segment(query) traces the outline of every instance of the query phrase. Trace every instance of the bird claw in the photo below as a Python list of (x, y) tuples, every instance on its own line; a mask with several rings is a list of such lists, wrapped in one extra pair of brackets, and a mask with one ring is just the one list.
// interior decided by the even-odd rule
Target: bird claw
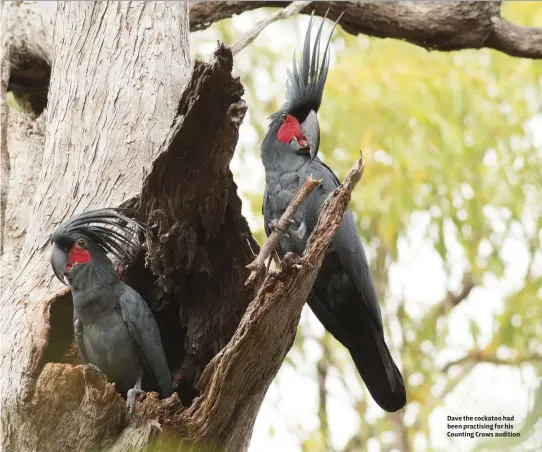
[(305, 223), (303, 220), (296, 231), (291, 231), (290, 229), (289, 233), (292, 237), (300, 241), (305, 239), (306, 237), (307, 228)]
[(89, 371), (98, 373), (102, 373), (102, 372), (98, 367), (93, 364), (89, 363), (87, 363), (86, 366)]
[(127, 391), (127, 405), (128, 413), (131, 415), (135, 407), (135, 404), (140, 396), (145, 394), (145, 391), (142, 390), (137, 388), (133, 388)]
[[(279, 221), (276, 219), (272, 219), (268, 225), (268, 226), (271, 230), (275, 230), (279, 232), (286, 237), (290, 236), (289, 235), (288, 231), (279, 226)], [(291, 221), (293, 220), (289, 220), (289, 222)]]

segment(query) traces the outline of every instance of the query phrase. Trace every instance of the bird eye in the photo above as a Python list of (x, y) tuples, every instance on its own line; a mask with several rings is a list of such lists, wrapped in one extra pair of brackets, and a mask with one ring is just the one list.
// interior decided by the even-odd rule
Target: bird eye
[(86, 246), (85, 240), (81, 238), (77, 240), (77, 245), (78, 245), (83, 248), (87, 247)]

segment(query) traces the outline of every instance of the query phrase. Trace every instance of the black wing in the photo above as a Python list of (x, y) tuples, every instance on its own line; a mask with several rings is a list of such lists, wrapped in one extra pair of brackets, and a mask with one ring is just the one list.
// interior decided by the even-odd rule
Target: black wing
[(155, 376), (157, 382), (160, 388), (162, 397), (169, 397), (173, 392), (172, 388), (171, 377), (162, 344), (159, 330), (152, 313), (140, 294), (125, 284), (124, 289), (119, 302), (123, 318), (136, 345), (141, 359), (147, 371)]
[(348, 209), (338, 230), (332, 240), (332, 246), (338, 257), (341, 264), (346, 271), (348, 275), (354, 282), (360, 294), (362, 299), (369, 309), (380, 328), (382, 330), (382, 320), (380, 307), (374, 286), (367, 259), (363, 246), (359, 237), (352, 212)]
[[(336, 254), (341, 264), (354, 283), (361, 296), (362, 300), (366, 304), (380, 328), (382, 329), (382, 317), (367, 258), (356, 227), (354, 217), (350, 209), (347, 209), (340, 226), (332, 240), (332, 247)], [(313, 177), (317, 178), (321, 178), (324, 190), (318, 203), (318, 207), (312, 216), (316, 222), (320, 206), (330, 193), (340, 185), (340, 181), (330, 168), (317, 158), (310, 165)], [(308, 225), (312, 229), (317, 225)]]
[[(307, 300), (310, 307), (328, 331), (347, 347), (361, 376), (375, 401), (386, 411), (393, 412), (403, 407), (406, 402), (406, 392), (401, 373), (394, 362), (385, 341), (380, 307), (364, 250), (356, 226), (352, 212), (348, 209), (333, 239), (331, 248), (324, 260), (312, 293)], [(316, 160), (311, 167), (314, 177), (321, 178), (323, 189), (310, 210), (311, 223), (316, 223), (317, 211), (330, 193), (339, 186), (339, 181), (330, 169), (321, 162)]]
[(268, 212), (267, 197), (268, 199), (268, 185), (266, 185), (266, 190), (265, 188), (262, 204), (262, 214), (264, 218), (264, 230), (266, 234), (267, 238), (269, 236), (271, 232), (269, 228), (268, 221), (269, 216), (270, 218), (270, 212)]

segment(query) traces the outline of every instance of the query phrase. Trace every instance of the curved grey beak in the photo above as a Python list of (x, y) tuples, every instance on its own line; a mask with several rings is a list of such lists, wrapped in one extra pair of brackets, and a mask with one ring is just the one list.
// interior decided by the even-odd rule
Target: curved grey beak
[(51, 256), (51, 265), (56, 276), (63, 284), (68, 285), (65, 277), (65, 270), (68, 259), (68, 256), (66, 252), (60, 248), (54, 243)]
[(318, 118), (316, 112), (313, 110), (311, 110), (307, 117), (301, 124), (301, 128), (303, 133), (307, 139), (309, 143), (309, 149), (311, 161), (316, 157), (319, 148), (320, 134)]

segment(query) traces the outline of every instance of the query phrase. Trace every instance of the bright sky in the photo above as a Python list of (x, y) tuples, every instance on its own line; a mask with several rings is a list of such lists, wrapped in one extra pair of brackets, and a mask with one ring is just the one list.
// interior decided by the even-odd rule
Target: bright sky
[[(317, 407), (316, 364), (321, 350), (311, 339), (306, 342), (306, 360), (294, 369), (285, 362), (268, 392), (257, 420), (250, 449), (251, 452), (301, 452), (299, 439), (318, 426)], [(438, 450), (454, 450), (469, 451), (476, 441), (471, 439), (456, 440), (452, 444), (446, 436), (446, 415), (514, 415), (516, 420), (522, 420), (532, 401), (533, 393), (539, 383), (532, 368), (524, 366), (519, 370), (484, 364), (479, 366), (444, 401), (442, 407), (434, 411), (431, 417), (431, 444)], [(503, 299), (509, 291), (520, 284), (527, 267), (527, 250), (522, 240), (520, 231), (512, 231), (511, 238), (504, 243), (503, 254), (508, 264), (504, 279), (497, 281), (485, 281), (484, 287), (474, 289), (466, 300), (451, 314), (449, 347), (435, 354), (435, 366), (440, 366), (449, 361), (461, 357), (473, 345), (469, 329), (469, 319), (478, 318), (483, 339), (480, 346), (490, 338), (493, 325), (492, 314), (503, 310)], [(399, 263), (393, 267), (390, 276), (391, 297), (386, 303), (387, 311), (394, 311), (401, 296), (406, 298), (406, 307), (411, 315), (421, 314), (431, 305), (444, 298), (447, 279), (440, 259), (430, 242), (420, 234), (429, 219), (428, 215), (421, 213), (414, 218), (408, 240), (399, 244)], [(282, 58), (271, 77), (253, 67), (250, 47), (244, 50), (236, 57), (234, 70), (241, 78), (250, 71), (256, 76), (259, 97), (264, 101), (270, 98), (283, 99), (287, 67), (291, 66), (291, 57), (294, 46), (300, 49), (308, 17), (299, 17), (296, 28), (278, 22), (267, 28), (257, 39), (257, 43), (267, 43), (273, 50), (281, 50)], [(340, 450), (358, 427), (358, 417), (351, 408), (350, 396), (332, 374), (328, 387), (330, 395), (328, 413), (333, 446)], [(257, 151), (253, 156), (245, 154), (242, 160), (236, 152), (232, 163), (235, 179), (241, 191), (264, 191), (263, 167)], [(217, 35), (212, 29), (192, 35), (193, 50), (208, 56), (215, 49)], [(241, 129), (240, 141), (246, 148), (259, 149), (256, 131), (248, 124), (250, 117), (250, 103), (248, 115)], [(301, 321), (305, 329), (318, 338), (324, 329), (306, 307)], [(260, 11), (234, 18), (234, 26), (242, 33), (266, 13)], [(359, 397), (362, 391), (353, 371), (347, 377), (351, 391)], [(450, 288), (454, 291), (459, 285), (459, 277), (463, 264), (457, 243), (457, 275)], [(408, 405), (405, 416), (407, 424), (412, 422), (419, 407)], [(244, 201), (244, 213), (253, 227), (260, 228)], [(369, 452), (380, 452), (379, 442), (369, 439), (366, 446)], [(383, 416), (380, 408), (371, 400), (369, 416)], [(427, 446), (421, 435), (416, 441), (416, 450), (423, 451)], [(410, 385), (423, 384), (420, 374), (410, 376)], [(542, 445), (542, 422), (538, 422), (536, 441)], [(333, 71), (333, 54), (338, 48), (333, 46), (330, 72)], [(289, 356), (298, 363), (296, 352), (292, 351)], [(497, 352), (506, 358), (507, 350), (502, 349)], [(538, 130), (542, 130), (542, 118), (538, 119)], [(455, 239), (449, 234), (447, 238), (453, 245)], [(542, 149), (542, 132), (538, 143)], [(542, 270), (542, 257), (537, 266)], [(346, 351), (343, 358), (349, 360)]]

